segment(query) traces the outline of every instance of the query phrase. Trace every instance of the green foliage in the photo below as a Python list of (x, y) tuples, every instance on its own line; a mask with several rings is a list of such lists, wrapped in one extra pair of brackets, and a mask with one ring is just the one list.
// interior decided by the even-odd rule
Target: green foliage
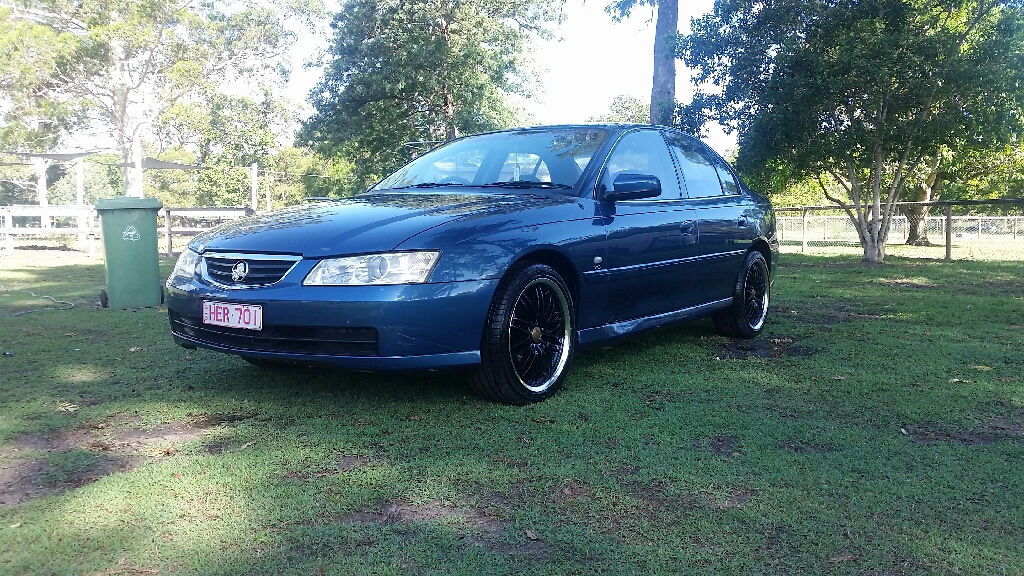
[(1018, 3), (987, 0), (961, 0), (939, 4), (913, 0), (873, 0), (861, 2), (782, 2), (766, 4), (749, 0), (718, 0), (713, 13), (696, 20), (681, 52), (687, 63), (698, 71), (694, 82), (710, 82), (722, 89), (720, 94), (704, 94), (704, 102), (715, 117), (740, 129), (738, 166), (747, 176), (763, 181), (778, 178), (780, 166), (786, 183), (828, 173), (847, 193), (832, 201), (847, 206), (862, 235), (867, 260), (883, 258), (889, 218), (907, 179), (944, 146), (956, 150), (993, 151), (1019, 140), (1024, 124), (1024, 16)]
[(0, 94), (0, 150), (48, 151), (68, 132), (82, 125), (85, 117), (81, 99), (61, 92), (66, 70), (80, 44), (79, 38), (69, 31), (59, 31), (33, 21), (17, 19), (11, 8), (0, 6), (0, 84), (4, 88)]
[(650, 118), (650, 105), (638, 98), (628, 95), (619, 95), (614, 98), (607, 113), (596, 117), (592, 117), (587, 120), (590, 122), (605, 122), (648, 123)]
[[(83, 159), (83, 172), (84, 180), (85, 204), (91, 205), (101, 198), (109, 198), (123, 195), (123, 186), (120, 170), (113, 166), (121, 161), (118, 155), (110, 153), (93, 154)], [(61, 165), (61, 177), (54, 180), (49, 188), (49, 200), (51, 204), (74, 205), (77, 199), (77, 191), (76, 172), (74, 164)]]
[(543, 26), (558, 17), (550, 0), (532, 0), (512, 3), (493, 0), (396, 1), (347, 0), (332, 22), (334, 33), (324, 78), (310, 96), (315, 112), (305, 124), (299, 140), (330, 156), (347, 156), (355, 165), (355, 187), (364, 189), (409, 159), (414, 150), (405, 148), (405, 143), (448, 140), (459, 135), (515, 125), (519, 112), (504, 100), (507, 93), (528, 94), (523, 63), (531, 32), (545, 33)]
[[(75, 109), (87, 115), (90, 130), (110, 133), (123, 162), (131, 161), (132, 143), (147, 133), (164, 128), (182, 131), (172, 140), (195, 154), (198, 161), (249, 163), (250, 158), (265, 157), (276, 147), (274, 137), (293, 113), (285, 102), (273, 95), (287, 78), (287, 51), (296, 40), (295, 21), (310, 26), (323, 11), (321, 0), (237, 0), (183, 3), (173, 0), (138, 2), (131, 0), (43, 0), (39, 2), (18, 2), (0, 23), (0, 47), (11, 43), (7, 38), (20, 39), (13, 61), (0, 64), (0, 78), (15, 77), (14, 97), (33, 104), (9, 109), (16, 122), (6, 127), (12, 147), (33, 147), (22, 126), (33, 125), (42, 110), (64, 123), (47, 132), (46, 148), (50, 148), (75, 127)], [(247, 86), (256, 100), (227, 96), (226, 85)], [(126, 188), (131, 184), (131, 170), (122, 171)]]

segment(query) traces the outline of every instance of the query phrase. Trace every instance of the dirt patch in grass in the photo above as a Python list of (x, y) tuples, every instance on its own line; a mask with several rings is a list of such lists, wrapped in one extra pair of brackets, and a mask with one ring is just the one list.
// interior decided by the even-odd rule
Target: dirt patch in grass
[(928, 444), (938, 442), (955, 442), (966, 446), (981, 445), (988, 445), (1003, 442), (1024, 443), (1024, 424), (1014, 423), (1009, 422), (1003, 418), (995, 418), (969, 429), (955, 429), (949, 426), (937, 423), (924, 423), (905, 427), (906, 431), (917, 443)]
[(192, 426), (201, 429), (213, 428), (225, 424), (233, 424), (253, 417), (247, 414), (212, 414), (210, 415), (205, 415), (196, 420), (192, 421)]
[(664, 516), (678, 516), (682, 511), (696, 509), (697, 497), (692, 494), (686, 494), (682, 496), (670, 494), (665, 483), (657, 481), (647, 483), (635, 482), (627, 478), (620, 478), (619, 483), (627, 495), (643, 504), (644, 512), (651, 521)]
[(51, 493), (80, 487), (111, 473), (130, 470), (148, 461), (177, 454), (179, 444), (196, 440), (203, 436), (203, 430), (187, 422), (177, 421), (149, 429), (116, 426), (108, 422), (90, 423), (73, 430), (28, 435), (15, 439), (12, 447), (0, 453), (0, 507), (16, 504)]
[(879, 281), (885, 285), (902, 288), (923, 289), (934, 289), (938, 287), (938, 285), (933, 283), (911, 279), (883, 279)]
[(495, 462), (519, 469), (523, 469), (529, 467), (529, 462), (524, 459), (511, 457), (505, 454), (490, 458)]
[(785, 306), (771, 306), (769, 310), (771, 314), (781, 317), (788, 317), (799, 320), (805, 324), (814, 325), (828, 328), (850, 320), (876, 320), (882, 317), (876, 314), (863, 313), (853, 309), (848, 305), (842, 302), (828, 301), (826, 305), (805, 305), (799, 309)]
[(723, 510), (736, 509), (741, 508), (748, 504), (756, 494), (756, 491), (746, 486), (741, 486), (730, 493), (723, 501), (710, 496), (707, 501), (709, 506)]
[(449, 506), (437, 501), (420, 504), (412, 504), (401, 499), (391, 502), (386, 502), (371, 510), (361, 510), (338, 520), (343, 524), (352, 526), (364, 524), (393, 525), (424, 523), (442, 523), (452, 526), (464, 526), (463, 539), (470, 547), (481, 548), (495, 554), (525, 556), (540, 562), (546, 561), (549, 555), (549, 546), (531, 529), (522, 534), (521, 542), (509, 542), (509, 525), (488, 515), (484, 511), (473, 508), (461, 508)]
[(555, 487), (553, 495), (554, 501), (562, 503), (583, 500), (588, 501), (594, 499), (594, 492), (591, 487), (581, 480), (572, 478), (566, 478), (561, 485)]
[(721, 434), (710, 438), (697, 440), (692, 442), (693, 447), (697, 449), (705, 449), (711, 453), (727, 461), (731, 461), (733, 457), (741, 455), (737, 448), (738, 439), (734, 436), (727, 434)]
[(748, 340), (729, 340), (719, 346), (716, 356), (719, 359), (739, 359), (762, 358), (795, 357), (803, 358), (811, 356), (815, 353), (814, 349), (797, 344), (798, 339), (789, 337), (777, 337), (775, 338), (759, 338)]

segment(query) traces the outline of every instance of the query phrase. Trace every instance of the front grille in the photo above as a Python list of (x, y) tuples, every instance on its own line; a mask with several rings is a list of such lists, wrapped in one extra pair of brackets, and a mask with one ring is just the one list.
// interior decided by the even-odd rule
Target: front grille
[[(205, 254), (204, 259), (206, 272), (209, 278), (220, 285), (236, 288), (258, 287), (273, 284), (281, 280), (300, 258), (299, 257), (238, 254)], [(244, 266), (246, 270), (245, 276), (237, 280), (233, 277), (233, 270), (237, 266)]]
[(200, 318), (182, 315), (172, 311), (169, 315), (172, 333), (179, 336), (241, 351), (350, 356), (378, 356), (378, 334), (375, 328), (280, 326), (264, 326), (261, 331), (256, 331), (203, 324)]

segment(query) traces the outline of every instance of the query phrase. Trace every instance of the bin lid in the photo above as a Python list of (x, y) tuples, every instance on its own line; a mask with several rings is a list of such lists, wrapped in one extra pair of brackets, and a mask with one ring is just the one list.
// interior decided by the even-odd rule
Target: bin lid
[(164, 206), (158, 199), (154, 198), (118, 197), (116, 198), (106, 198), (97, 200), (95, 207), (96, 211), (126, 209), (146, 209), (159, 210)]

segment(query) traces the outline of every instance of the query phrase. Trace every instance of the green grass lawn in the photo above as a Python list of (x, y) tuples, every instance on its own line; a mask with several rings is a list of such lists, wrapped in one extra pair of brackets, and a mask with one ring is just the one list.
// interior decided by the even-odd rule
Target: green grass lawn
[[(165, 310), (99, 310), (96, 296), (103, 283), (103, 263), (73, 252), (19, 250), (0, 260), (0, 463), (0, 573), (9, 574), (686, 574), (1024, 574), (1024, 268), (1018, 263), (898, 260), (870, 268), (851, 258), (785, 256), (775, 273), (772, 313), (762, 338), (739, 342), (719, 337), (706, 319), (579, 354), (564, 389), (551, 400), (525, 409), (489, 404), (468, 394), (461, 374), (383, 375), (307, 369), (261, 370), (231, 356), (179, 348), (170, 341)], [(73, 309), (12, 315), (39, 307), (65, 307), (20, 291), (74, 303)]]

